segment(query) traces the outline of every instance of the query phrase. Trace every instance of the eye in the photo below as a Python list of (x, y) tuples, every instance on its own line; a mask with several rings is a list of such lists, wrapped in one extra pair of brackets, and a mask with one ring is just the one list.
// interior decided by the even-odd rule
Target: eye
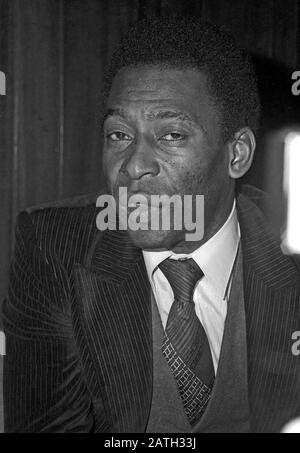
[(162, 140), (168, 142), (176, 142), (184, 140), (186, 137), (187, 136), (177, 132), (172, 132), (167, 134), (166, 134), (162, 136), (160, 140)]
[(133, 139), (128, 135), (123, 132), (117, 131), (109, 134), (107, 136), (108, 139), (114, 142), (126, 141), (130, 141)]

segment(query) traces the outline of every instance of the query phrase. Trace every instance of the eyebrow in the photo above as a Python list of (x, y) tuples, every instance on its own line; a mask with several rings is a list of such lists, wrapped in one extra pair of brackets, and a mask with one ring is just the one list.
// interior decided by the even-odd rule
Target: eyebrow
[(125, 113), (124, 109), (117, 108), (115, 109), (108, 109), (105, 113), (103, 117), (103, 123), (105, 122), (108, 117), (118, 117), (125, 118), (127, 117)]
[(161, 110), (163, 111), (154, 112), (150, 112), (150, 113), (146, 115), (149, 120), (164, 119), (175, 119), (187, 122), (194, 123), (195, 123), (195, 121), (191, 116), (186, 113), (180, 111), (172, 110)]
[[(152, 121), (159, 119), (175, 119), (194, 124), (196, 124), (195, 119), (191, 116), (184, 112), (175, 110), (163, 110), (154, 112), (148, 112), (145, 116), (147, 120)], [(124, 109), (117, 108), (115, 109), (108, 109), (105, 114), (103, 118), (103, 123), (110, 117), (119, 117), (125, 119), (129, 118)]]

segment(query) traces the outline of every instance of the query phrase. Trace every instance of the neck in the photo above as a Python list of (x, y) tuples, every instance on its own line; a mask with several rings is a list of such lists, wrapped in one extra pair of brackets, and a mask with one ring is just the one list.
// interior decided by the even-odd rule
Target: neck
[(211, 222), (207, 225), (205, 231), (206, 233), (201, 240), (197, 241), (186, 241), (186, 240), (179, 242), (173, 247), (172, 246), (172, 251), (176, 254), (190, 254), (200, 247), (204, 244), (220, 230), (227, 220), (232, 210), (233, 206), (234, 199), (232, 198), (225, 208), (221, 213), (221, 214), (213, 218)]

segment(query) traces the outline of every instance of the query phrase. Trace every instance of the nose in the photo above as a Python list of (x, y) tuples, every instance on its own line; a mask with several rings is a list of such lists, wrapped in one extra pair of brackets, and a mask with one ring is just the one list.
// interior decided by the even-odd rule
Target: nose
[(123, 163), (121, 167), (120, 171), (126, 174), (130, 179), (135, 180), (139, 180), (145, 177), (151, 177), (156, 176), (159, 172), (159, 165), (155, 156), (154, 150), (154, 146), (149, 139), (143, 138), (138, 138), (132, 143), (128, 149), (128, 154)]

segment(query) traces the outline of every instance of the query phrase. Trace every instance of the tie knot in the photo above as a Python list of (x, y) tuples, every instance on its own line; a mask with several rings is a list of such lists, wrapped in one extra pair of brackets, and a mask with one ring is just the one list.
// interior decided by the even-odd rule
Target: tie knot
[(184, 304), (188, 302), (192, 302), (193, 294), (196, 283), (203, 277), (203, 273), (199, 267), (193, 259), (179, 260), (175, 260), (168, 258), (161, 263), (159, 267), (165, 276), (168, 280), (172, 288), (174, 295), (175, 300)]

